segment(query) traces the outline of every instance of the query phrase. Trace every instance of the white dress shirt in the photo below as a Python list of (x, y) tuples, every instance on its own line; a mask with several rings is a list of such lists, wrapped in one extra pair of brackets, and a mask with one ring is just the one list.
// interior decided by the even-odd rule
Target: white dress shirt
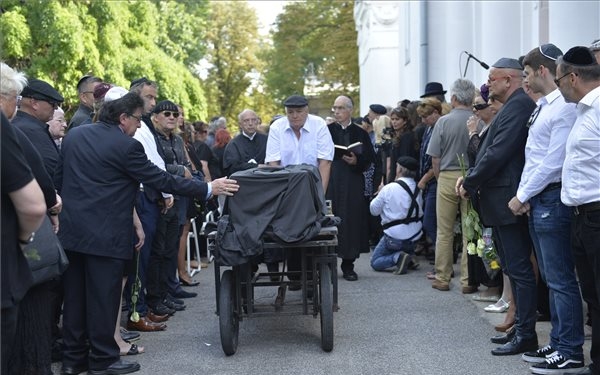
[(578, 206), (588, 203), (600, 201), (600, 87), (596, 87), (582, 98), (577, 105), (577, 118), (566, 144), (566, 156), (562, 172), (562, 180), (561, 201), (568, 206)]
[[(144, 121), (141, 121), (141, 127), (137, 129), (133, 137), (141, 143), (147, 156), (150, 161), (164, 171), (166, 171), (166, 169), (164, 161), (158, 152), (155, 138), (151, 131)], [(169, 198), (173, 195), (166, 193), (162, 193), (163, 198)]]
[(520, 202), (526, 202), (532, 197), (542, 192), (545, 187), (552, 183), (560, 182), (563, 163), (565, 158), (565, 147), (567, 138), (576, 119), (576, 108), (574, 103), (566, 103), (559, 90), (555, 90), (538, 100), (538, 109), (533, 110), (534, 121), (530, 127), (525, 150), (525, 164), (516, 196)]
[[(407, 214), (412, 202), (412, 199), (403, 187), (394, 181), (384, 186), (381, 190), (370, 203), (370, 211), (373, 216), (381, 215), (381, 224), (386, 224), (393, 221), (406, 218)], [(422, 227), (422, 221), (415, 222), (393, 226), (384, 230), (384, 233), (395, 239), (404, 240), (411, 238), (421, 231)], [(415, 179), (401, 177), (400, 179), (406, 183), (413, 192), (416, 185)], [(423, 210), (422, 193), (419, 191), (417, 198), (418, 207), (419, 211), (417, 215), (422, 216)]]
[(297, 138), (286, 116), (277, 120), (270, 126), (267, 143), (265, 162), (280, 161), (282, 166), (304, 164), (309, 164), (318, 167), (318, 159), (333, 161), (334, 151), (334, 145), (327, 125), (322, 118), (309, 114), (305, 123), (300, 132), (300, 138)]

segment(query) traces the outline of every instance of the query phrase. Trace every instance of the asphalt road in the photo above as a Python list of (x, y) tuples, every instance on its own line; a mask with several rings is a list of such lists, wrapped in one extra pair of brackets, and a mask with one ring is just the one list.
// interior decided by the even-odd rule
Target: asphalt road
[[(334, 348), (332, 352), (324, 352), (320, 346), (320, 322), (311, 316), (285, 316), (277, 315), (243, 320), (240, 324), (239, 345), (236, 354), (226, 357), (221, 348), (218, 318), (215, 314), (214, 276), (212, 265), (193, 277), (201, 282), (200, 286), (188, 288), (199, 293), (198, 297), (186, 300), (187, 309), (170, 318), (166, 332), (143, 333), (137, 344), (145, 347), (145, 353), (127, 358), (141, 363), (141, 374), (312, 374), (344, 375), (355, 374), (394, 374), (497, 375), (529, 374), (529, 365), (521, 360), (520, 356), (496, 357), (489, 353), (496, 346), (488, 340), (495, 332), (492, 327), (504, 319), (503, 314), (486, 313), (482, 310), (488, 303), (472, 301), (471, 296), (461, 294), (458, 280), (453, 279), (450, 292), (442, 292), (432, 289), (424, 274), (432, 267), (421, 258), (421, 268), (401, 276), (370, 270), (368, 254), (362, 254), (356, 265), (360, 280), (348, 283), (339, 276), (339, 311), (334, 314)], [(257, 301), (268, 304), (275, 299), (276, 287), (258, 288), (256, 294)], [(537, 328), (540, 344), (544, 344), (548, 341), (549, 322), (539, 322)], [(287, 292), (287, 300), (292, 301), (299, 298), (300, 292)], [(586, 340), (585, 353), (588, 360), (590, 341)]]

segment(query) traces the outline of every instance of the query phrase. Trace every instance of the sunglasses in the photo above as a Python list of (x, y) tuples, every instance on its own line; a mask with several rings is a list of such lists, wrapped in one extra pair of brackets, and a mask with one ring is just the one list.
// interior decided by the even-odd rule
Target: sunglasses
[(481, 103), (479, 104), (475, 104), (473, 105), (473, 109), (479, 111), (485, 109), (489, 107), (489, 104), (485, 103)]
[(162, 114), (166, 117), (170, 117), (171, 115), (175, 118), (177, 118), (181, 115), (180, 114), (179, 112), (163, 111)]

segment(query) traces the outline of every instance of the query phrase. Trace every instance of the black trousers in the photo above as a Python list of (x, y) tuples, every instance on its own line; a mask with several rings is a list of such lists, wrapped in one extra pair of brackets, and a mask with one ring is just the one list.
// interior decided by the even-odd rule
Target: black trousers
[(85, 254), (70, 251), (66, 251), (70, 264), (63, 276), (64, 283), (63, 336), (64, 345), (63, 366), (84, 366), (88, 364), (90, 370), (103, 370), (120, 359), (119, 347), (114, 339), (115, 327), (119, 310), (121, 306), (121, 290), (123, 274), (126, 260)]
[(598, 245), (600, 242), (600, 210), (590, 210), (581, 212), (577, 215), (575, 215), (572, 223), (571, 234), (572, 249), (577, 273), (583, 298), (588, 306), (588, 310), (592, 320), (592, 340), (590, 355), (592, 362), (590, 367), (594, 375), (600, 374), (600, 260), (600, 253), (598, 253)]
[(173, 207), (159, 217), (153, 241), (147, 269), (147, 288), (146, 301), (148, 306), (154, 307), (162, 301), (166, 297), (168, 290), (168, 279), (172, 270), (172, 262), (174, 258), (176, 262), (179, 247), (180, 231), (180, 226), (178, 214), (178, 206), (180, 203), (176, 200)]
[(1, 374), (8, 374), (8, 362), (12, 352), (12, 346), (16, 333), (19, 305), (17, 304), (10, 307), (2, 308), (0, 313), (1, 319), (1, 355), (0, 359), (1, 363)]

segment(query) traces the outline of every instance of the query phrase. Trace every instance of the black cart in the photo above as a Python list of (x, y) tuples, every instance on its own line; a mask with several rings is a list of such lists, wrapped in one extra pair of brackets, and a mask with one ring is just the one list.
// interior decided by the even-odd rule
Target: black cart
[[(226, 355), (232, 355), (237, 351), (239, 331), (239, 322), (246, 318), (277, 314), (292, 315), (305, 315), (312, 314), (314, 318), (320, 317), (321, 333), (321, 348), (328, 353), (333, 349), (334, 337), (333, 312), (338, 310), (337, 295), (337, 261), (335, 253), (337, 242), (337, 227), (326, 227), (321, 229), (318, 235), (308, 241), (291, 245), (275, 243), (268, 234), (263, 235), (264, 248), (285, 248), (289, 251), (301, 251), (301, 271), (286, 271), (285, 261), (281, 272), (254, 272), (250, 263), (231, 267), (222, 265), (218, 261), (214, 262), (215, 272), (216, 312), (219, 317), (219, 323), (222, 348)], [(277, 296), (273, 304), (255, 304), (254, 291), (255, 287), (278, 287)], [(299, 276), (302, 294), (301, 302), (291, 303), (285, 301), (286, 291), (292, 283), (287, 278), (293, 274)], [(215, 239), (216, 231), (207, 235), (209, 250), (219, 253)], [(307, 276), (312, 271), (312, 280)]]

